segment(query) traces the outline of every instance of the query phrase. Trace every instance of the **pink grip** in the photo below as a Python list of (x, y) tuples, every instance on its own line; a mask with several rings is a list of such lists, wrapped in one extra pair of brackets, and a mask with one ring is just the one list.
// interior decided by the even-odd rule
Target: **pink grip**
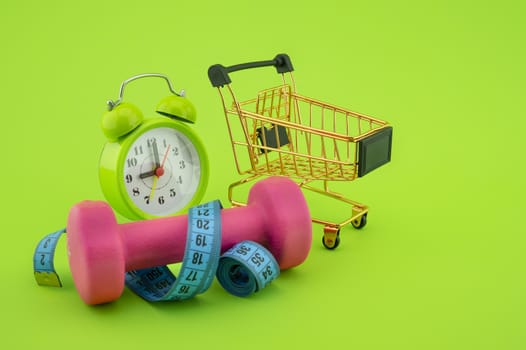
[[(184, 256), (187, 234), (187, 215), (130, 223), (121, 225), (119, 234), (123, 235), (122, 240), (124, 246), (126, 271), (181, 262)], [(265, 244), (264, 230), (262, 228), (261, 215), (257, 216), (257, 208), (253, 207), (227, 208), (221, 211), (222, 227), (221, 253), (227, 250), (234, 244), (246, 239)]]

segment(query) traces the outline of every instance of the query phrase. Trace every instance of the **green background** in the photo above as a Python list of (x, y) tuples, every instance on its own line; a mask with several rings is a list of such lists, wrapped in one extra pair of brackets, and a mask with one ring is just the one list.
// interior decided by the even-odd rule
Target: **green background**
[[(221, 1), (127, 1), (109, 2), (4, 1), (0, 7), (2, 131), (2, 277), (1, 304), (2, 348), (55, 348), (59, 346), (92, 348), (199, 347), (259, 348), (434, 349), (523, 349), (526, 345), (525, 292), (524, 155), (525, 11), (521, 1), (269, 1), (265, 2)], [(41, 236), (64, 226), (69, 208), (79, 200), (103, 199), (97, 179), (98, 159), (105, 140), (98, 125), (107, 100), (117, 98), (120, 82), (134, 74), (159, 71), (171, 77), (177, 89), (184, 88), (198, 110), (197, 130), (205, 142), (211, 161), (211, 181), (204, 200), (219, 198), (225, 203), (227, 184), (237, 179), (218, 94), (208, 81), (205, 71), (213, 63), (231, 64), (271, 58), (282, 51), (292, 56), (298, 92), (387, 120), (394, 126), (393, 162), (355, 182), (337, 186), (350, 196), (370, 206), (369, 224), (363, 231), (343, 228), (341, 247), (331, 252), (321, 246), (322, 227), (314, 226), (312, 250), (305, 264), (283, 273), (270, 287), (245, 300), (226, 293), (215, 281), (208, 292), (186, 302), (149, 304), (127, 290), (115, 303), (94, 307), (84, 306), (73, 285), (66, 259), (65, 239), (57, 247), (56, 266), (65, 286), (61, 289), (37, 287), (32, 276), (32, 253)], [(131, 86), (126, 96), (148, 114), (166, 91), (164, 85), (154, 80)], [(235, 87), (241, 92), (274, 86), (277, 77), (271, 68)], [(315, 200), (310, 209), (329, 214), (334, 208)]]

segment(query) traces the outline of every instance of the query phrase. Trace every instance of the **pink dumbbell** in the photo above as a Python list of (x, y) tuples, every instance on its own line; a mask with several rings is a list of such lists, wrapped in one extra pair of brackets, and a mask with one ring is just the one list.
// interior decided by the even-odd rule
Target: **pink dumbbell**
[[(187, 230), (187, 215), (168, 217), (123, 224), (118, 224), (110, 206), (103, 201), (83, 201), (73, 206), (69, 214), (67, 228), (69, 263), (75, 285), (82, 299), (88, 304), (98, 304), (116, 300), (123, 292), (125, 281), (125, 271), (133, 270), (181, 262), (184, 256)], [(240, 241), (249, 240), (265, 245), (275, 257), (282, 270), (301, 264), (306, 258), (310, 249), (312, 236), (311, 218), (306, 202), (300, 189), (292, 180), (284, 177), (271, 177), (256, 183), (250, 190), (247, 206), (230, 208), (221, 211), (222, 230), (221, 253)]]

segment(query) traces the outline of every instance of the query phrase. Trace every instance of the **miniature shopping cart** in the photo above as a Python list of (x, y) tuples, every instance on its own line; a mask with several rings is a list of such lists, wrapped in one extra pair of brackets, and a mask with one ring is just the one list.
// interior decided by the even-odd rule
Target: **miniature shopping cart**
[[(329, 181), (351, 181), (363, 176), (389, 161), (391, 157), (392, 129), (387, 122), (297, 94), (292, 72), (293, 68), (290, 58), (285, 54), (279, 54), (272, 60), (247, 63), (227, 67), (220, 65), (214, 65), (209, 68), (208, 74), (212, 85), (218, 89), (224, 109), (235, 161), (239, 174), (248, 176), (230, 185), (228, 193), (229, 199), (234, 206), (240, 206), (245, 204), (233, 199), (233, 188), (263, 176), (286, 176), (294, 180), (301, 188), (331, 197), (350, 206), (349, 216), (338, 223), (313, 217), (313, 222), (324, 225), (323, 245), (330, 250), (336, 248), (340, 241), (339, 234), (342, 227), (350, 223), (356, 228), (363, 228), (367, 222), (368, 207), (329, 189)], [(245, 101), (238, 100), (232, 88), (229, 73), (240, 70), (273, 65), (282, 78), (282, 85), (260, 91), (255, 98)]]

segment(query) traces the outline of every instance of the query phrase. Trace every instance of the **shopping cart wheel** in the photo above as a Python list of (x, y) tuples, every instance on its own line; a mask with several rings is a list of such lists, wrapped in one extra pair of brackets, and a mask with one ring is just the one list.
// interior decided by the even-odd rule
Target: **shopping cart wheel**
[(335, 249), (339, 246), (340, 242), (340, 230), (341, 229), (333, 227), (327, 226), (324, 229), (324, 234), (322, 238), (322, 243), (324, 247), (331, 250)]
[(360, 217), (352, 221), (351, 222), (354, 228), (359, 229), (363, 228), (367, 223), (367, 212)]

